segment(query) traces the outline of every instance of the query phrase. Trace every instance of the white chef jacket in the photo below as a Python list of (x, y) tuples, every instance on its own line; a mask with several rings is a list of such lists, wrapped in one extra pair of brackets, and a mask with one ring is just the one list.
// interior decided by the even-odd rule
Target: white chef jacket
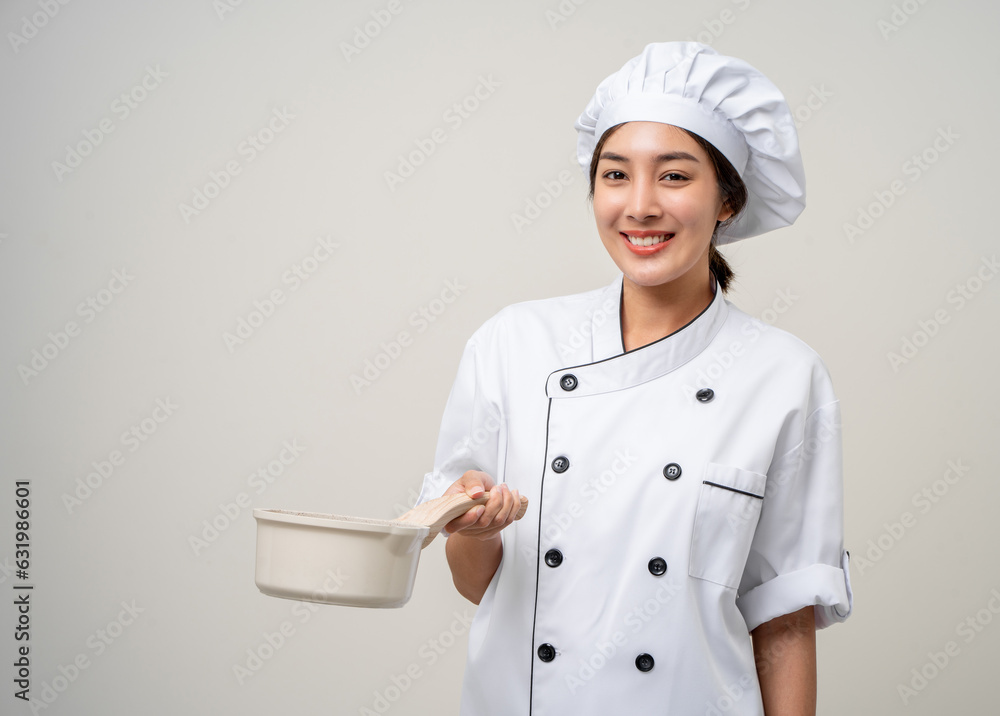
[(654, 714), (759, 716), (763, 711), (749, 631), (771, 619), (813, 604), (818, 628), (847, 619), (853, 602), (843, 541), (842, 470), (839, 406), (821, 358), (800, 340), (733, 307), (718, 290), (709, 306), (689, 324), (657, 342), (625, 353), (620, 328), (621, 275), (609, 287), (577, 295), (511, 305), (487, 321), (468, 341), (444, 413), (433, 472), (426, 474), (418, 503), (438, 496), (468, 469), (479, 469), (519, 490), (531, 501), (524, 517), (502, 531), (503, 559), (482, 599), (470, 630), (461, 712), (465, 716)]

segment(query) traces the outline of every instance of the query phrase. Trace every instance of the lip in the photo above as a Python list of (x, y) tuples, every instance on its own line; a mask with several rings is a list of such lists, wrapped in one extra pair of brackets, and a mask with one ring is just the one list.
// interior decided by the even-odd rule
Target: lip
[[(635, 254), (641, 256), (650, 256), (660, 251), (669, 245), (674, 237), (673, 232), (661, 231), (631, 231), (627, 234), (624, 232), (619, 232), (623, 242), (626, 247)], [(658, 244), (648, 246), (636, 246), (631, 243), (628, 238), (629, 235), (642, 238), (650, 236), (657, 236), (670, 233), (670, 237)]]
[(665, 234), (672, 234), (673, 232), (662, 230), (631, 230), (626, 232), (619, 232), (622, 233), (637, 237), (643, 238), (651, 236), (657, 236)]

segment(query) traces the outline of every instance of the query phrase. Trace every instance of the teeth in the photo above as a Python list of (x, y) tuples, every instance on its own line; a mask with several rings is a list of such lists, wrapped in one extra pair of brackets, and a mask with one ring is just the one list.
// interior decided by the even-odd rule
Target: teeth
[(665, 234), (656, 236), (636, 237), (626, 234), (631, 244), (637, 246), (650, 246), (661, 243), (672, 235)]

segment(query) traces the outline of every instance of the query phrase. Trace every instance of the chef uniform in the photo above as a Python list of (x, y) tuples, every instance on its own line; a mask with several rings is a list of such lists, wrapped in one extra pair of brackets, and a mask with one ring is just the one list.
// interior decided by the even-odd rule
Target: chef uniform
[[(717, 286), (711, 303), (693, 321), (661, 340), (624, 352), (620, 323), (623, 278), (619, 275), (609, 286), (578, 295), (515, 304), (494, 315), (468, 341), (444, 412), (434, 470), (426, 475), (418, 503), (439, 496), (468, 469), (481, 470), (528, 496), (529, 512), (501, 532), (504, 554), (471, 626), (461, 712), (464, 716), (658, 714), (764, 714), (749, 631), (769, 620), (812, 605), (819, 629), (847, 618), (853, 605), (842, 535), (842, 483), (839, 405), (822, 360), (798, 338), (747, 315), (725, 300)], [(751, 194), (747, 215), (716, 240), (730, 241), (791, 223), (803, 207), (804, 185), (793, 123), (779, 91), (751, 67), (696, 43), (659, 43), (651, 46), (602, 84), (578, 122), (581, 164), (587, 169), (597, 136), (619, 122), (643, 119), (679, 125), (708, 139), (740, 170)]]

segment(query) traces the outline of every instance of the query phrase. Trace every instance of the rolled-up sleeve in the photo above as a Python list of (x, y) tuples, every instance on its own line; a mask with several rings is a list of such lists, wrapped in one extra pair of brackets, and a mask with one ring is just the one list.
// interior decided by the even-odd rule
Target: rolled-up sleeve
[(750, 630), (767, 621), (812, 605), (818, 629), (846, 620), (854, 607), (849, 572), (849, 557), (843, 546), (843, 491), (840, 404), (834, 400), (814, 409), (804, 421), (800, 442), (771, 463), (760, 516), (740, 585), (737, 604)]

